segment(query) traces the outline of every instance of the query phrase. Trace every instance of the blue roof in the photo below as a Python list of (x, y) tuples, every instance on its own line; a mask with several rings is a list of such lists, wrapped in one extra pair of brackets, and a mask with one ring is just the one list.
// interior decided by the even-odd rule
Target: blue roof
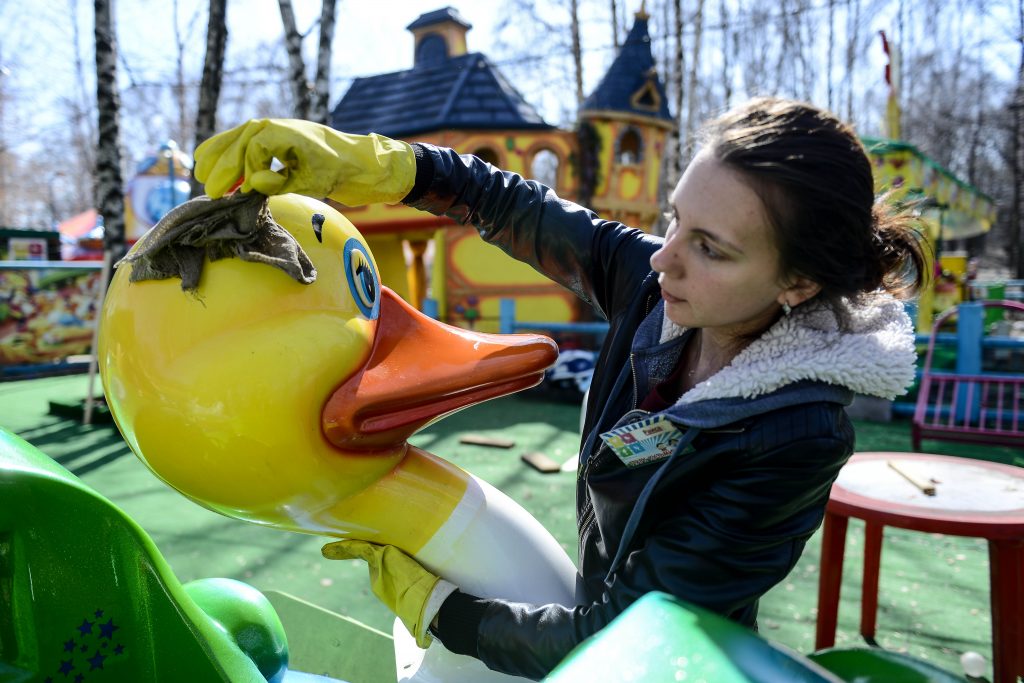
[[(647, 18), (639, 13), (631, 30), (614, 61), (596, 89), (584, 102), (582, 110), (609, 110), (674, 121), (668, 107), (668, 100), (663, 86), (657, 75), (651, 49)], [(656, 103), (649, 94), (645, 96), (642, 92), (648, 80), (658, 96)], [(640, 101), (637, 107), (638, 92)]]
[(452, 129), (552, 129), (505, 79), (491, 62), (481, 53), (470, 53), (421, 64), (409, 70), (356, 79), (331, 114), (331, 124), (334, 128), (354, 133), (376, 132), (391, 137), (404, 137), (430, 131)]

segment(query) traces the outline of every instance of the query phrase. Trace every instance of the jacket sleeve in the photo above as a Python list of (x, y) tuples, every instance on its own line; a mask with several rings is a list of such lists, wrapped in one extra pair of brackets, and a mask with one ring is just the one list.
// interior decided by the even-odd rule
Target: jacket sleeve
[(510, 172), (502, 171), (471, 155), (461, 156), (452, 150), (417, 142), (413, 147), (417, 157), (417, 178), (413, 189), (403, 201), (409, 206), (448, 217), (460, 224), (472, 224), (484, 239), (571, 291), (598, 310), (606, 319), (635, 292), (639, 284), (650, 272), (649, 256), (661, 245), (661, 239), (612, 221), (601, 220), (590, 210), (560, 198), (548, 187)]
[[(567, 607), (556, 605), (533, 605), (497, 600), (477, 600), (480, 620), (474, 652), (460, 652), (480, 658), (488, 667), (506, 673), (538, 679), (550, 672), (575, 646), (601, 629), (636, 600), (652, 590), (662, 591), (725, 616), (738, 617), (791, 571), (809, 538), (820, 525), (832, 481), (851, 452), (848, 440), (818, 437), (788, 444), (773, 452), (762, 453), (750, 466), (725, 469), (702, 481), (701, 489), (661, 497), (658, 505), (647, 508), (645, 516), (656, 519), (637, 530), (642, 536), (616, 573), (609, 578), (600, 597), (590, 604)], [(441, 640), (448, 647), (441, 612)], [(724, 458), (734, 463), (742, 458)]]

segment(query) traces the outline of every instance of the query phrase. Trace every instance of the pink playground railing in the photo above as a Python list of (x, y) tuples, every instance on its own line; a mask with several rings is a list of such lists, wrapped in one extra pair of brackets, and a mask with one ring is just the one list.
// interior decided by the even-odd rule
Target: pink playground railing
[[(936, 336), (942, 323), (958, 310), (955, 306), (936, 317), (930, 337), (912, 422), (912, 441), (914, 450), (919, 451), (922, 438), (993, 445), (1024, 446), (1024, 419), (1021, 414), (1024, 406), (1024, 376), (1015, 374), (990, 373), (982, 374), (963, 374), (952, 371), (933, 371), (931, 366)], [(996, 306), (1024, 312), (1024, 305), (1011, 301), (985, 301), (985, 307)]]

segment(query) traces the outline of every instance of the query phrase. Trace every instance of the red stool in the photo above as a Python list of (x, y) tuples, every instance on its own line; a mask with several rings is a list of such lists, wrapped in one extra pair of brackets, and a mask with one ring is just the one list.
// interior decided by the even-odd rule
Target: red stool
[[(861, 601), (861, 634), (868, 639), (875, 636), (879, 571), (883, 526), (889, 526), (922, 532), (984, 538), (989, 541), (994, 683), (1016, 683), (1018, 676), (1024, 676), (1024, 468), (956, 457), (930, 454), (873, 452), (854, 454), (832, 488), (824, 522), (815, 645), (816, 650), (834, 645), (847, 526), (850, 516), (865, 521), (864, 574)], [(928, 495), (921, 489), (934, 484), (935, 495)]]

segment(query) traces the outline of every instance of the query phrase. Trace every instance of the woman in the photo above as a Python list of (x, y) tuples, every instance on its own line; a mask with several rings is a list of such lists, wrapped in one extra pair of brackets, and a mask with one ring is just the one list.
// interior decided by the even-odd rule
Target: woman
[[(915, 356), (911, 323), (896, 298), (921, 285), (923, 257), (908, 216), (875, 199), (870, 161), (852, 130), (829, 113), (799, 102), (757, 98), (708, 124), (702, 146), (671, 195), (671, 220), (664, 240), (600, 218), (584, 208), (557, 198), (551, 189), (467, 156), (426, 144), (408, 145), (376, 136), (349, 136), (303, 121), (254, 121), (213, 138), (197, 150), (196, 176), (218, 197), (245, 175), (242, 189), (328, 196), (348, 205), (397, 200), (477, 227), (482, 237), (575, 292), (611, 324), (592, 379), (578, 477), (579, 572), (576, 607), (522, 604), (467, 595), (432, 576), (403, 554), (356, 540), (326, 545), (326, 557), (367, 559), (378, 595), (417, 594), (413, 607), (386, 600), (418, 637), (426, 627), (453, 652), (477, 657), (494, 670), (541, 678), (572, 649), (648, 591), (661, 590), (755, 628), (759, 598), (788, 574), (822, 520), (830, 487), (854, 448), (853, 428), (843, 409), (856, 393), (891, 398), (903, 392), (913, 379)], [(663, 437), (658, 447), (630, 447), (652, 428)], [(274, 156), (286, 163), (281, 173), (268, 170)]]

